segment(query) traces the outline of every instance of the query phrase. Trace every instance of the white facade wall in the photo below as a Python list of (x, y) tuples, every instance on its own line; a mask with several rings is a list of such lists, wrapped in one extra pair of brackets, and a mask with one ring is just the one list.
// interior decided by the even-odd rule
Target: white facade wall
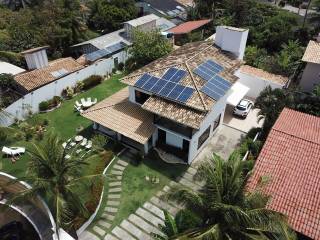
[[(200, 152), (206, 145), (210, 139), (218, 129), (221, 124), (223, 121), (226, 106), (227, 100), (227, 98), (229, 94), (227, 92), (223, 98), (219, 99), (219, 101), (215, 104), (210, 112), (204, 120), (201, 125), (199, 130), (192, 136), (192, 138), (190, 142), (188, 162), (190, 165), (193, 160)], [(198, 142), (199, 138), (203, 133), (210, 125), (210, 134), (208, 138), (202, 145), (198, 150)], [(213, 127), (214, 121), (218, 118), (221, 113), (221, 115), (219, 125), (213, 132)]]
[(39, 103), (43, 101), (49, 100), (55, 96), (60, 96), (63, 90), (64, 89), (69, 86), (73, 86), (79, 81), (81, 81), (93, 75), (97, 75), (104, 76), (112, 72), (112, 70), (114, 67), (114, 60), (117, 56), (119, 63), (124, 62), (127, 58), (127, 53), (123, 51), (116, 54), (112, 57), (108, 59), (103, 59), (99, 61), (76, 72), (70, 74), (53, 82), (31, 92), (27, 94), (23, 97), (13, 103), (4, 110), (6, 113), (3, 120), (1, 120), (0, 125), (8, 126), (12, 124), (15, 118), (21, 120), (27, 117), (29, 109), (34, 113), (37, 113), (39, 110)]
[(311, 92), (314, 88), (316, 84), (320, 84), (320, 64), (311, 63), (307, 63), (307, 64), (303, 72), (302, 78), (301, 78), (300, 82), (300, 86), (304, 91)]
[(286, 87), (285, 86), (285, 85), (278, 83), (273, 82), (254, 76), (244, 73), (240, 72), (240, 70), (239, 70), (234, 74), (239, 78), (238, 82), (239, 82), (246, 86), (250, 88), (246, 96), (255, 99), (259, 96), (260, 92), (264, 90), (267, 86), (269, 86), (273, 89)]

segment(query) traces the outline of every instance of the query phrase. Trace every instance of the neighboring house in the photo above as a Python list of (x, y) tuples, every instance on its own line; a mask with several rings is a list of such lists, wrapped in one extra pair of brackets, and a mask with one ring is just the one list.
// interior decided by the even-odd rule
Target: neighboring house
[(319, 173), (320, 165), (320, 118), (315, 116), (310, 115), (288, 109), (284, 109), (271, 130), (258, 158), (254, 167), (252, 176), (249, 178), (247, 187), (249, 191), (256, 189), (261, 190), (272, 198), (267, 204), (267, 208), (281, 213), (287, 216), (290, 226), (302, 237), (298, 239), (309, 239), (320, 240), (320, 177)]
[[(78, 71), (84, 67), (71, 57), (59, 59), (49, 62), (47, 56), (46, 51), (48, 47), (39, 47), (22, 52), (26, 59), (29, 70), (25, 72), (18, 74), (14, 76), (15, 81), (18, 85), (21, 93), (26, 94), (52, 82), (56, 81), (70, 74)], [(61, 95), (61, 92), (55, 92), (55, 95)], [(56, 89), (52, 89), (51, 91), (56, 91)]]
[(314, 89), (315, 85), (320, 84), (320, 43), (317, 41), (313, 41), (311, 40), (308, 45), (304, 54), (302, 61), (306, 62), (306, 66), (303, 72), (302, 78), (301, 78), (300, 82), (300, 86), (302, 90), (310, 92)]
[(0, 74), (10, 74), (15, 75), (23, 72), (27, 70), (24, 69), (19, 67), (12, 64), (6, 62), (0, 61)]
[[(187, 34), (189, 34), (196, 31), (201, 31), (201, 35), (203, 38), (203, 27), (212, 21), (209, 19), (205, 19), (203, 20), (189, 21), (181, 24), (166, 31), (169, 33), (173, 34), (175, 44), (180, 43), (178, 42), (183, 43), (185, 38), (187, 38)], [(182, 44), (177, 44), (180, 45)]]
[(140, 14), (144, 15), (145, 14), (152, 14), (152, 13), (160, 17), (164, 17), (168, 18), (176, 24), (182, 23), (183, 21), (187, 20), (187, 8), (190, 6), (186, 6), (179, 1), (177, 0), (139, 0), (141, 1), (137, 1), (136, 6), (141, 9), (140, 10)]
[(84, 55), (85, 60), (83, 61), (86, 63), (91, 63), (103, 58), (112, 58), (116, 67), (120, 62), (124, 63), (128, 59), (127, 48), (128, 46), (132, 45), (132, 34), (134, 29), (138, 29), (142, 31), (149, 31), (153, 30), (158, 29), (163, 32), (164, 31), (175, 26), (176, 25), (164, 18), (161, 18), (153, 14), (150, 14), (124, 23), (124, 28), (84, 42), (74, 45), (71, 48), (75, 56), (80, 56)]
[[(177, 157), (190, 164), (196, 156), (206, 144), (208, 140), (217, 130), (222, 121), (230, 92), (237, 91), (235, 87), (243, 84), (235, 84), (238, 79), (234, 74), (241, 64), (248, 34), (248, 30), (223, 27), (218, 27), (217, 36), (228, 39), (231, 35), (233, 41), (213, 44), (213, 42), (207, 41), (191, 43), (185, 45), (173, 52), (168, 56), (157, 60), (129, 75), (122, 80), (128, 87), (103, 101), (83, 113), (84, 117), (94, 121), (94, 128), (140, 150), (145, 154), (153, 147), (163, 156), (168, 155)], [(239, 88), (240, 94), (233, 95), (233, 101), (238, 103), (247, 92), (249, 88)]]

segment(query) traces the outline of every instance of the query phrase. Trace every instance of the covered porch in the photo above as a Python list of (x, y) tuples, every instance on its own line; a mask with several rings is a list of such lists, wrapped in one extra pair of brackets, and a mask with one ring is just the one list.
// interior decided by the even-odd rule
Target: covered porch
[(147, 154), (152, 145), (153, 140), (153, 135), (156, 129), (153, 123), (153, 114), (141, 108), (140, 106), (129, 101), (128, 96), (128, 88), (124, 88), (124, 89), (105, 99), (81, 114), (86, 118), (94, 122), (94, 129), (112, 138), (117, 140), (127, 146), (138, 150), (143, 154)]

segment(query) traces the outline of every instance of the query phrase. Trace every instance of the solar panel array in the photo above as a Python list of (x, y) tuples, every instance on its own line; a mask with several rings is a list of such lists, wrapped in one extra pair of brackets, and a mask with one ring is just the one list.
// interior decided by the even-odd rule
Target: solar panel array
[(219, 100), (221, 97), (225, 95), (225, 94), (230, 88), (232, 84), (231, 83), (220, 76), (219, 75), (215, 75), (212, 79), (207, 82), (200, 90), (201, 91), (212, 98), (216, 100)]
[(207, 61), (198, 66), (193, 72), (198, 75), (203, 79), (207, 81), (209, 81), (212, 79), (219, 73), (224, 69), (222, 66), (215, 62), (211, 60), (207, 60)]
[(106, 49), (101, 49), (86, 55), (86, 59), (89, 61), (93, 62), (97, 60), (112, 54), (119, 51), (123, 49), (128, 45), (123, 42), (119, 42), (119, 43), (114, 44), (105, 48)]
[(155, 94), (159, 96), (184, 103), (192, 96), (194, 90), (192, 88), (188, 87), (178, 84), (179, 81), (186, 75), (186, 71), (174, 68), (170, 68), (163, 76), (162, 78), (159, 78), (146, 73), (139, 78), (135, 85), (135, 86), (140, 88), (144, 90)]

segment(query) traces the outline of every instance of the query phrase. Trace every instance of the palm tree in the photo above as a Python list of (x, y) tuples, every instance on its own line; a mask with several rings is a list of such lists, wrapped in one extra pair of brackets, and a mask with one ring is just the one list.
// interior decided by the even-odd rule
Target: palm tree
[(25, 177), (18, 179), (19, 180), (27, 181), (32, 184), (32, 188), (21, 192), (10, 200), (10, 202), (17, 202), (36, 197), (38, 195), (46, 199), (47, 199), (49, 207), (55, 219), (57, 229), (61, 228), (72, 229), (73, 224), (73, 220), (76, 215), (87, 215), (87, 211), (77, 192), (77, 188), (86, 181), (91, 183), (95, 180), (100, 179), (101, 175), (92, 175), (82, 176), (81, 171), (83, 166), (87, 165), (86, 158), (78, 157), (71, 152), (67, 152), (62, 146), (60, 139), (55, 134), (51, 134), (41, 143), (37, 144), (33, 144), (32, 148), (27, 152), (30, 156), (30, 162)]
[(154, 239), (159, 240), (166, 240), (173, 239), (174, 236), (178, 234), (178, 230), (177, 225), (174, 218), (165, 210), (164, 211), (164, 217), (165, 215), (164, 225), (159, 225), (159, 228), (162, 233), (163, 234), (156, 234), (154, 233), (152, 234)]
[(266, 240), (271, 239), (275, 239), (279, 240), (284, 239), (291, 240), (296, 239), (294, 232), (289, 229), (283, 215), (265, 208), (268, 198), (259, 192), (245, 193), (245, 186), (246, 182), (243, 173), (243, 164), (238, 157), (233, 156), (226, 162), (215, 154), (212, 159), (204, 161), (199, 167), (194, 180), (205, 181), (204, 187), (199, 191), (195, 191), (189, 188), (178, 185), (172, 188), (164, 197), (168, 200), (173, 200), (185, 206), (185, 208), (191, 210), (202, 219), (201, 227), (192, 229), (187, 232), (180, 235), (179, 238), (211, 240), (250, 239), (261, 239)]

